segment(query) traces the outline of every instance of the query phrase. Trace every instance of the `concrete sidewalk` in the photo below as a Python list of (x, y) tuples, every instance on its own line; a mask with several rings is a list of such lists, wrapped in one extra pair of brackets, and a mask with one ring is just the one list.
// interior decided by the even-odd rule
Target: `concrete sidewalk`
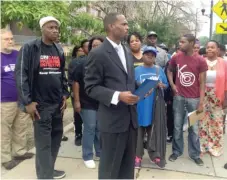
[[(172, 152), (172, 145), (170, 144), (167, 145), (167, 149), (166, 156), (167, 164), (165, 168), (165, 170), (176, 171), (193, 174), (197, 174), (210, 176), (217, 177), (226, 178), (227, 180), (227, 170), (223, 168), (224, 164), (227, 163), (227, 144), (225, 144), (224, 150), (225, 154), (219, 157), (212, 157), (208, 154), (204, 155), (202, 158), (204, 162), (204, 166), (199, 166), (194, 163), (188, 156), (187, 136), (188, 132), (184, 132), (184, 140), (185, 144), (184, 153), (177, 161), (173, 162), (168, 161), (168, 157)], [(81, 151), (81, 147), (78, 147), (74, 145), (74, 134), (70, 132), (66, 135), (70, 138), (67, 142), (63, 142), (59, 154), (60, 157), (71, 158), (76, 158), (78, 159), (82, 157)], [(151, 162), (145, 150), (145, 153), (142, 164), (142, 167), (146, 168), (159, 169), (155, 164)], [(225, 140), (227, 140), (227, 136), (225, 133)]]
[[(66, 174), (65, 180), (66, 179), (97, 179), (98, 169), (99, 168), (93, 169), (87, 169), (84, 165), (82, 159), (66, 158), (59, 157), (57, 160), (56, 165), (56, 169), (63, 170), (65, 170)], [(193, 174), (164, 170), (152, 169), (148, 168), (144, 168), (140, 171), (138, 179), (213, 179), (215, 178), (214, 177), (201, 175)], [(35, 159), (33, 158), (34, 159), (27, 160), (23, 162), (12, 170), (7, 172), (7, 173), (2, 176), (2, 179), (34, 179), (36, 178), (35, 167)], [(217, 178), (217, 177), (214, 179), (222, 179), (223, 178)], [(98, 167), (98, 163), (97, 161), (97, 165)]]
[[(187, 147), (185, 147), (186, 150), (184, 154), (180, 159), (175, 162), (169, 162), (167, 159), (167, 165), (165, 169), (160, 169), (150, 161), (146, 153), (143, 162), (143, 167), (139, 173), (137, 171), (135, 172), (138, 177), (137, 179), (227, 179), (227, 170), (224, 169), (223, 166), (227, 161), (227, 150), (225, 145), (225, 153), (222, 157), (218, 158), (213, 158), (207, 155), (203, 158), (205, 164), (202, 168), (198, 166), (187, 157)], [(60, 149), (59, 156), (56, 163), (56, 169), (66, 170), (67, 175), (66, 179), (97, 179), (98, 161), (96, 169), (87, 169), (84, 165), (83, 161), (81, 158), (81, 147), (74, 146), (74, 135), (71, 130), (66, 134), (70, 139), (66, 142), (62, 142), (62, 145)], [(11, 171), (7, 171), (2, 175), (2, 179), (36, 179), (35, 166), (35, 158), (28, 160), (23, 162), (12, 170)], [(171, 151), (171, 145), (167, 145), (167, 158)], [(187, 132), (184, 136), (186, 137)]]

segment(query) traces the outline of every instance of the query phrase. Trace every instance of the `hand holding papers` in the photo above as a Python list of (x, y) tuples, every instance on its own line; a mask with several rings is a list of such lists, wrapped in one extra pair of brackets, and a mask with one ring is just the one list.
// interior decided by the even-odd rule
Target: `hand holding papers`
[(204, 112), (196, 113), (198, 112), (194, 111), (190, 113), (188, 113), (188, 121), (189, 127), (194, 125), (198, 120), (202, 120), (202, 119), (204, 116)]
[(145, 98), (145, 97), (152, 92), (152, 89), (156, 87), (159, 81), (157, 80), (152, 80), (146, 79), (133, 94), (139, 97), (140, 99), (141, 100)]

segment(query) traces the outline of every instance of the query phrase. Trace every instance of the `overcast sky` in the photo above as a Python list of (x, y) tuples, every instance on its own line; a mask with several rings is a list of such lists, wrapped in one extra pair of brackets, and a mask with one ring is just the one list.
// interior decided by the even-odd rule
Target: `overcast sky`
[[(202, 13), (199, 13), (198, 19), (199, 19), (201, 30), (198, 34), (198, 38), (200, 36), (205, 36), (209, 37), (210, 18), (206, 17), (207, 16), (202, 16)], [(205, 14), (210, 14), (210, 6), (211, 0), (193, 0), (194, 2), (195, 7), (200, 9), (200, 11), (203, 7), (205, 10)], [(216, 22), (217, 23), (221, 23), (222, 21), (223, 20), (219, 18), (216, 14), (217, 13), (213, 13), (213, 31), (215, 31)], [(220, 0), (214, 0), (214, 6), (218, 1)]]

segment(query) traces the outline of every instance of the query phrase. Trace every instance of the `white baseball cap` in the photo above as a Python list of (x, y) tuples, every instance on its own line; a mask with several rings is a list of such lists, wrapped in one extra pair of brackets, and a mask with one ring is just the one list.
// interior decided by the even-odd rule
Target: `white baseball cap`
[(53, 21), (56, 22), (60, 27), (60, 23), (61, 24), (59, 20), (58, 21), (55, 17), (49, 16), (41, 18), (39, 22), (40, 28), (42, 28), (44, 24), (48, 23), (47, 22)]

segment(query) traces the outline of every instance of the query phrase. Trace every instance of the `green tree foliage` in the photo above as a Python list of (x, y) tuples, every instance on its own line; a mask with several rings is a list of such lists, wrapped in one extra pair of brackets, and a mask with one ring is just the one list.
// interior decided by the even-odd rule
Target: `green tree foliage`
[(151, 1), (110, 1), (104, 0), (102, 1), (92, 1), (93, 7), (101, 11), (105, 14), (112, 12), (116, 12), (124, 14), (129, 23), (129, 33), (134, 31), (138, 31), (141, 35), (146, 36), (147, 32), (152, 31), (157, 31), (159, 43), (164, 43), (170, 47), (171, 47), (177, 43), (177, 41), (182, 34), (191, 32), (195, 25), (195, 13), (192, 11), (194, 10), (191, 6), (192, 0), (184, 1), (167, 0)]
[(218, 34), (214, 33), (212, 37), (212, 40), (214, 40), (220, 43), (221, 44), (226, 45), (227, 43), (227, 35)]
[(40, 18), (46, 16), (50, 15), (55, 17), (60, 20), (61, 24), (61, 42), (67, 42), (68, 38), (74, 39), (72, 32), (75, 30), (81, 30), (85, 36), (89, 36), (95, 34), (99, 34), (103, 33), (103, 28), (101, 20), (92, 16), (87, 13), (78, 13), (77, 11), (78, 9), (87, 5), (87, 1), (72, 1), (71, 3), (68, 1), (49, 1), (39, 0), (37, 1), (2, 1), (1, 8), (1, 26), (4, 27), (12, 21), (16, 21), (19, 28), (20, 28), (24, 25), (37, 32), (41, 31), (40, 30), (39, 23)]
[(206, 44), (209, 40), (210, 39), (206, 36), (202, 36), (198, 38), (200, 42), (200, 44), (201, 46), (205, 46)]

